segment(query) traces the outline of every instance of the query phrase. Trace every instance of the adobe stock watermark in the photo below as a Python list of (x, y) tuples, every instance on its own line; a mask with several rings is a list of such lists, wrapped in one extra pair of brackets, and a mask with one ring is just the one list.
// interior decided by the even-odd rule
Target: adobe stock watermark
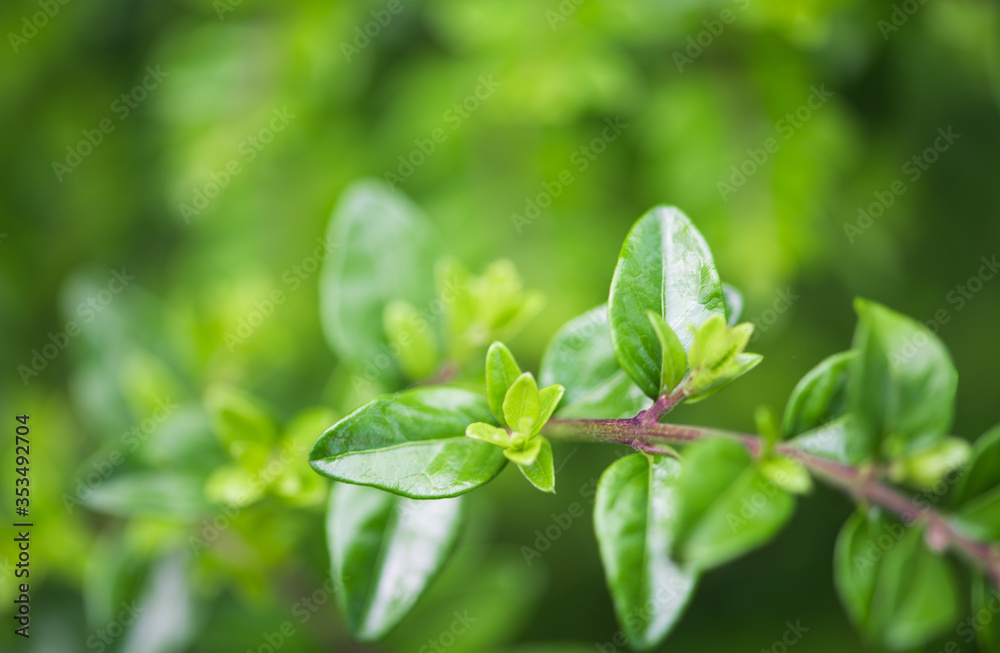
[(64, 492), (61, 498), (68, 514), (72, 514), (76, 506), (82, 506), (84, 501), (112, 475), (116, 468), (126, 461), (126, 452), (135, 452), (165, 422), (176, 412), (178, 406), (168, 398), (164, 400), (156, 400), (156, 407), (151, 415), (121, 434), (112, 449), (98, 459), (91, 461), (87, 473), (83, 476), (78, 475), (75, 480), (75, 486), (73, 495)]
[(511, 220), (518, 234), (522, 233), (525, 227), (530, 225), (541, 216), (543, 210), (551, 206), (553, 199), (559, 197), (565, 189), (574, 184), (577, 179), (573, 171), (584, 173), (596, 159), (607, 150), (608, 146), (619, 138), (630, 125), (622, 122), (620, 115), (613, 118), (606, 118), (604, 128), (599, 135), (572, 152), (569, 157), (570, 166), (559, 172), (551, 181), (547, 180), (542, 182), (540, 192), (524, 199), (523, 215), (515, 212), (511, 214)]
[(61, 331), (48, 333), (48, 343), (31, 350), (31, 357), (27, 364), (18, 364), (17, 371), (23, 383), (26, 387), (31, 378), (39, 376), (56, 357), (69, 346), (71, 339), (81, 334), (83, 326), (91, 323), (135, 278), (123, 268), (119, 271), (112, 269), (111, 278), (104, 289), (80, 302), (76, 308), (76, 314), (82, 321), (68, 320)]
[[(702, 20), (704, 29), (693, 36), (688, 36), (685, 50), (674, 52), (672, 57), (675, 65), (680, 73), (684, 73), (684, 67), (691, 64), (706, 50), (713, 45), (716, 39), (725, 31), (726, 27), (736, 21), (738, 14), (731, 9), (726, 8), (721, 10), (716, 18)], [(750, 6), (750, 0), (732, 0), (740, 13)]]
[(750, 343), (754, 342), (775, 323), (780, 315), (788, 311), (791, 307), (801, 296), (793, 293), (790, 287), (782, 291), (778, 291), (770, 307), (765, 309), (749, 321), (754, 325), (754, 330), (749, 341)]
[(213, 0), (212, 6), (215, 10), (218, 18), (220, 21), (224, 21), (226, 17), (226, 14), (234, 12), (238, 6), (242, 4), (243, 0)]
[(561, 0), (558, 4), (555, 10), (551, 9), (546, 9), (545, 14), (546, 19), (550, 27), (553, 31), (562, 23), (566, 22), (567, 19), (573, 15), (586, 0)]
[[(624, 622), (631, 624), (635, 624), (637, 629), (640, 625), (649, 622), (656, 614), (662, 605), (674, 603), (691, 589), (686, 585), (691, 582), (689, 580), (677, 585), (669, 585), (663, 582), (657, 585), (655, 591), (645, 604), (638, 607), (625, 617)], [(617, 630), (608, 642), (594, 642), (595, 647), (598, 653), (617, 653), (617, 651), (631, 651), (626, 634), (621, 630)]]
[(910, 18), (925, 4), (927, 0), (905, 0), (901, 3), (894, 3), (888, 20), (884, 19), (878, 19), (877, 26), (885, 42), (888, 41), (891, 34), (897, 31), (907, 23)]
[[(403, 330), (396, 339), (380, 346), (380, 352), (367, 359), (360, 367), (360, 373), (353, 373), (351, 379), (352, 386), (355, 390), (365, 387), (365, 382), (372, 383), (380, 376), (380, 372), (388, 369), (413, 342), (409, 331)], [(419, 310), (413, 318), (412, 325), (418, 333), (423, 333), (432, 328), (432, 324), (458, 299), (470, 291), (467, 283), (459, 283), (452, 275), (440, 291), (440, 296), (431, 301), (429, 305)]]
[(38, 35), (40, 29), (44, 29), (49, 23), (61, 10), (63, 6), (69, 4), (70, 0), (39, 0), (35, 3), (41, 10), (22, 17), (20, 30), (16, 33), (8, 32), (8, 40), (15, 55), (19, 53), (21, 48)]
[(236, 149), (237, 156), (233, 157), (219, 170), (210, 173), (209, 180), (199, 187), (193, 188), (190, 202), (179, 202), (178, 209), (186, 224), (190, 224), (192, 220), (208, 207), (213, 199), (217, 198), (221, 193), (244, 169), (244, 165), (251, 162), (272, 143), (276, 135), (284, 131), (296, 116), (284, 108), (272, 110), (269, 122), (239, 143)]
[[(846, 237), (851, 244), (872, 227), (876, 220), (882, 217), (888, 208), (895, 204), (896, 198), (907, 192), (907, 186), (902, 179), (894, 179), (886, 189), (873, 192), (874, 201), (866, 207), (860, 205), (855, 223), (847, 222), (843, 224)], [(920, 153), (912, 156), (903, 163), (900, 170), (911, 183), (918, 181), (930, 168), (962, 135), (953, 133), (951, 125), (947, 129), (938, 128), (936, 137), (931, 144)]]
[(340, 247), (339, 244), (317, 236), (316, 246), (311, 253), (296, 264), (284, 270), (280, 276), (283, 287), (273, 289), (263, 300), (254, 300), (252, 309), (239, 319), (234, 330), (225, 332), (223, 339), (230, 354), (234, 353), (236, 349), (246, 343), (257, 329), (266, 322), (287, 299), (293, 293), (303, 286), (304, 282), (320, 269), (322, 263), (332, 251)]
[[(352, 43), (341, 41), (340, 48), (346, 62), (350, 63), (353, 57), (358, 55), (372, 43), (392, 21), (395, 16), (404, 11), (403, 0), (388, 0), (384, 8), (370, 11), (371, 19), (362, 26), (356, 26), (354, 30), (354, 37)], [(413, 0), (405, 0), (406, 4), (410, 4)]]
[(258, 647), (246, 649), (246, 653), (275, 653), (290, 639), (296, 635), (300, 627), (304, 625), (329, 602), (332, 596), (343, 589), (342, 583), (328, 577), (323, 585), (309, 594), (303, 596), (293, 604), (291, 611), (296, 620), (285, 620), (275, 630), (262, 632), (260, 638), (264, 641)]
[(715, 184), (724, 201), (728, 201), (728, 196), (734, 193), (745, 185), (749, 178), (756, 174), (781, 147), (782, 143), (790, 140), (801, 127), (807, 122), (834, 96), (833, 92), (826, 90), (825, 84), (810, 87), (811, 93), (803, 103), (775, 123), (774, 128), (781, 140), (775, 137), (768, 137), (759, 148), (747, 148), (747, 157), (740, 164), (731, 166), (728, 182), (720, 180)]
[[(93, 153), (116, 128), (116, 122), (110, 117), (105, 117), (92, 129), (85, 129), (81, 131), (83, 138), (74, 145), (66, 145), (66, 155), (62, 161), (53, 161), (51, 165), (57, 181), (62, 182), (66, 176), (77, 169), (87, 157)], [(117, 118), (117, 123), (125, 121), (132, 113), (170, 74), (161, 70), (159, 65), (146, 67), (146, 74), (140, 82), (111, 102), (109, 109)]]
[(800, 642), (804, 634), (809, 631), (809, 627), (802, 626), (800, 620), (797, 618), (794, 624), (790, 621), (785, 622), (786, 629), (782, 634), (779, 639), (775, 640), (770, 646), (761, 649), (761, 653), (785, 653), (796, 644)]
[(144, 612), (145, 608), (137, 606), (135, 601), (127, 603), (123, 601), (120, 605), (120, 610), (112, 621), (89, 636), (86, 641), (88, 650), (94, 650), (101, 653), (125, 633), (126, 628), (136, 621), (138, 615)]
[(253, 503), (273, 481), (283, 473), (288, 466), (297, 462), (305, 451), (303, 446), (292, 441), (286, 441), (277, 456), (271, 455), (267, 463), (250, 477), (249, 484), (235, 500), (222, 505), (219, 512), (213, 518), (202, 520), (199, 535), (189, 535), (188, 544), (193, 554), (198, 556), (215, 542), (225, 531), (229, 529), (245, 508)]
[(426, 138), (413, 139), (414, 148), (405, 154), (400, 154), (397, 158), (398, 164), (395, 171), (387, 170), (383, 175), (391, 191), (395, 192), (397, 185), (401, 185), (436, 152), (439, 146), (448, 140), (450, 134), (458, 130), (464, 122), (488, 100), (492, 97), (500, 83), (493, 79), (493, 74), (479, 76), (477, 85), (470, 94), (460, 101), (455, 103), (443, 113), (442, 120), (451, 132), (440, 126), (433, 128)]
[[(967, 278), (964, 282), (956, 284), (945, 296), (947, 303), (955, 307), (953, 312), (958, 313), (984, 288), (986, 283), (994, 278), (1000, 270), (1000, 264), (995, 253), (989, 258), (982, 256), (980, 260), (982, 264), (974, 275)], [(906, 338), (901, 346), (890, 356), (890, 365), (893, 369), (897, 369), (913, 358), (924, 347), (930, 342), (930, 337), (921, 331), (914, 335)], [(930, 319), (921, 321), (924, 327), (932, 334), (938, 334), (944, 324), (949, 323), (952, 318), (952, 312), (944, 307), (937, 310)]]

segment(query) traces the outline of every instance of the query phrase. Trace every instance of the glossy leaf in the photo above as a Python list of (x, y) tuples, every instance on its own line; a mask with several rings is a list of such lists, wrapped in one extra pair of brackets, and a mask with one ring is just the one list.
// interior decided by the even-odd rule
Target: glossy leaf
[(873, 512), (867, 515), (860, 510), (848, 520), (838, 537), (835, 553), (834, 571), (837, 590), (852, 622), (871, 640), (886, 649), (903, 651), (919, 647), (948, 630), (954, 625), (960, 610), (954, 579), (947, 560), (929, 550), (924, 543), (924, 535), (920, 526), (906, 527), (897, 521)]
[(335, 484), (331, 495), (327, 517), (327, 533), (332, 575), (339, 607), (352, 634), (359, 640), (370, 641), (381, 638), (408, 613), (428, 585), (438, 573), (453, 551), (461, 525), (461, 498), (421, 501), (394, 495), (372, 488), (351, 485)]
[(848, 372), (848, 366), (854, 355), (853, 350), (832, 355), (825, 359), (803, 376), (793, 390), (786, 406), (782, 426), (783, 435), (787, 438), (807, 432), (843, 415), (846, 410), (846, 391)]
[(508, 389), (521, 374), (521, 370), (509, 349), (503, 343), (494, 342), (488, 350), (486, 360), (486, 384), (487, 396), (490, 408), (495, 418), (504, 426), (508, 426), (503, 413), (503, 405)]
[(503, 455), (509, 460), (523, 467), (533, 465), (541, 454), (545, 440), (543, 437), (536, 437), (524, 443), (518, 444), (516, 438), (512, 438), (513, 446), (503, 450)]
[(435, 298), (434, 270), (436, 261), (441, 257), (440, 237), (422, 211), (397, 191), (393, 193), (380, 181), (367, 180), (354, 183), (345, 190), (332, 215), (326, 237), (329, 252), (324, 262), (319, 283), (321, 321), (327, 341), (340, 358), (361, 367), (367, 364), (387, 378), (379, 379), (386, 382), (398, 381), (398, 370), (394, 362), (387, 366), (374, 364), (376, 357), (387, 357), (387, 340), (383, 327), (383, 313), (389, 301), (404, 300), (420, 311), (428, 309)]
[(613, 278), (609, 300), (609, 318), (613, 347), (621, 366), (648, 396), (657, 397), (660, 384), (662, 356), (654, 328), (645, 315), (647, 310), (661, 315), (677, 335), (684, 347), (689, 349), (692, 339), (692, 330), (713, 314), (725, 315), (722, 287), (709, 249), (703, 238), (687, 217), (675, 207), (655, 207), (637, 221), (626, 238)]
[(687, 355), (676, 334), (659, 314), (648, 311), (647, 316), (654, 328), (661, 350), (661, 375), (658, 393), (661, 395), (673, 391), (681, 382), (687, 371)]
[(924, 449), (946, 436), (951, 424), (957, 381), (957, 375), (948, 352), (936, 337), (918, 322), (875, 303), (859, 299), (854, 302), (859, 318), (853, 345), (858, 354), (849, 365), (848, 403), (855, 418), (851, 437), (860, 442), (854, 445), (860, 451), (890, 458)]
[(768, 542), (789, 519), (794, 507), (794, 499), (767, 478), (753, 462), (748, 450), (739, 442), (720, 438), (697, 443), (687, 448), (684, 469), (679, 485), (681, 498), (678, 525), (679, 548), (680, 558), (699, 569), (706, 569), (723, 564)]
[(310, 454), (310, 463), (316, 471), (333, 479), (355, 484), (371, 486), (413, 498), (441, 498), (455, 496), (475, 488), (491, 480), (503, 467), (505, 461), (500, 448), (465, 436), (468, 424), (493, 421), (486, 400), (476, 394), (456, 388), (428, 387), (402, 392), (395, 396), (376, 399), (347, 416), (323, 434), (314, 445)]
[(517, 465), (528, 481), (538, 489), (544, 492), (555, 493), (555, 475), (553, 457), (551, 445), (547, 439), (539, 436), (534, 439), (538, 442), (538, 451), (533, 462), (526, 465)]
[(514, 382), (507, 391), (503, 404), (503, 412), (507, 424), (514, 430), (529, 434), (537, 422), (541, 412), (541, 401), (537, 385), (532, 373), (522, 373)]
[(696, 585), (696, 574), (675, 562), (671, 557), (675, 539), (679, 494), (680, 462), (667, 456), (648, 457), (643, 454), (633, 454), (620, 459), (610, 466), (600, 478), (595, 501), (595, 527), (606, 577), (612, 596), (618, 620), (632, 647), (641, 650), (651, 649), (660, 643), (680, 617)]
[(610, 339), (606, 306), (600, 306), (566, 323), (555, 335), (546, 350), (541, 363), (540, 382), (545, 386), (559, 383), (565, 386), (565, 396), (556, 414), (563, 418), (630, 418), (650, 406), (652, 402), (621, 368), (615, 355)]

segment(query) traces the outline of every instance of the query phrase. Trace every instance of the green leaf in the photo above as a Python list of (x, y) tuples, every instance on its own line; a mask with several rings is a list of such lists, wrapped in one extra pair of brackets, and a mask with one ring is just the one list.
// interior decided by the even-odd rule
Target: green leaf
[(835, 354), (825, 359), (803, 376), (793, 390), (786, 407), (782, 424), (782, 432), (786, 438), (801, 434), (818, 427), (843, 415), (846, 410), (846, 391), (849, 365), (855, 354), (854, 350)]
[(786, 442), (788, 444), (803, 452), (848, 465), (851, 459), (847, 450), (848, 444), (849, 416), (845, 415), (811, 430)]
[(737, 441), (719, 438), (696, 443), (688, 447), (685, 458), (684, 472), (679, 479), (681, 502), (678, 523), (679, 552), (682, 559), (699, 569), (706, 569), (723, 564), (768, 542), (789, 519), (794, 507), (794, 499), (766, 477), (754, 463), (745, 446)]
[(514, 357), (507, 347), (502, 342), (494, 342), (488, 350), (486, 360), (486, 382), (487, 396), (490, 408), (495, 418), (504, 426), (510, 426), (505, 419), (503, 411), (503, 403), (509, 389), (514, 382), (522, 373)]
[(555, 493), (555, 477), (552, 448), (548, 440), (543, 437), (537, 437), (531, 443), (538, 442), (538, 452), (534, 461), (528, 465), (518, 464), (519, 468), (527, 480), (538, 489), (544, 492)]
[(412, 498), (434, 499), (455, 496), (485, 484), (499, 473), (505, 462), (501, 449), (465, 436), (467, 426), (472, 423), (492, 421), (486, 400), (472, 392), (449, 387), (427, 387), (402, 392), (395, 396), (376, 399), (347, 416), (323, 434), (310, 451), (310, 463), (317, 472), (336, 480), (375, 487)]
[(537, 435), (548, 421), (560, 402), (565, 392), (565, 388), (557, 384), (542, 389), (539, 393), (541, 408), (539, 416), (529, 435)]
[(530, 466), (534, 464), (542, 453), (544, 438), (540, 437), (536, 437), (519, 446), (514, 446), (503, 450), (503, 455), (509, 460), (521, 466)]
[(540, 383), (546, 387), (559, 382), (565, 386), (564, 400), (557, 413), (560, 418), (630, 418), (650, 406), (652, 402), (621, 368), (615, 355), (610, 339), (606, 306), (602, 305), (570, 321), (559, 330), (548, 345), (541, 363)]
[(760, 462), (759, 467), (762, 475), (784, 491), (793, 494), (807, 494), (813, 489), (812, 479), (804, 465), (797, 460), (783, 456), (777, 456)]
[(366, 487), (335, 484), (331, 495), (326, 523), (332, 576), (340, 609), (353, 636), (362, 641), (373, 641), (381, 638), (406, 615), (449, 558), (455, 546), (462, 519), (461, 498), (424, 501), (409, 499)]
[(387, 341), (383, 327), (383, 313), (389, 301), (404, 300), (420, 311), (428, 310), (435, 298), (434, 267), (441, 254), (440, 237), (424, 214), (399, 192), (393, 193), (381, 181), (363, 180), (353, 184), (345, 190), (333, 213), (326, 235), (328, 253), (319, 279), (321, 321), (326, 339), (339, 358), (360, 367), (368, 363), (385, 377), (378, 380), (389, 383), (399, 382), (395, 364), (384, 366), (373, 364), (376, 358), (386, 356)]
[(694, 572), (679, 565), (670, 556), (675, 539), (679, 494), (680, 463), (667, 456), (648, 457), (643, 454), (633, 454), (617, 460), (601, 476), (596, 493), (594, 523), (606, 577), (612, 596), (618, 621), (633, 648), (647, 650), (658, 645), (678, 620), (695, 588), (697, 577)]
[[(959, 626), (958, 633), (967, 637), (973, 623), (980, 627), (974, 628), (979, 646), (983, 653), (1000, 653), (1000, 618), (998, 614), (1000, 602), (1000, 592), (985, 576), (980, 574), (973, 579), (972, 590), (971, 612), (973, 616)], [(987, 623), (977, 622), (981, 615), (992, 615)]]
[(503, 413), (509, 428), (527, 435), (538, 421), (541, 411), (541, 402), (538, 388), (533, 376), (530, 372), (521, 374), (508, 389), (503, 402)]
[(717, 393), (733, 382), (753, 369), (764, 359), (762, 355), (754, 353), (739, 353), (728, 368), (725, 376), (718, 378), (708, 385), (700, 386), (689, 395), (685, 401), (690, 404), (699, 402)]
[(856, 417), (851, 435), (859, 452), (891, 459), (900, 455), (924, 449), (945, 437), (951, 425), (957, 382), (957, 374), (947, 351), (937, 338), (920, 323), (873, 302), (859, 299), (854, 302), (859, 318), (853, 345), (858, 355), (850, 362), (847, 391), (850, 410)]
[(848, 520), (838, 537), (834, 561), (835, 584), (850, 618), (868, 639), (889, 650), (906, 650), (920, 647), (951, 628), (957, 619), (960, 609), (954, 580), (947, 560), (928, 549), (924, 543), (924, 535), (920, 526), (908, 527), (875, 511), (866, 514), (860, 510)]
[(743, 309), (744, 303), (743, 297), (739, 290), (727, 283), (722, 283), (722, 288), (727, 324), (734, 327), (738, 322)]
[(204, 402), (206, 410), (211, 420), (213, 428), (220, 441), (233, 455), (238, 457), (241, 450), (254, 443), (270, 446), (277, 440), (278, 430), (274, 420), (260, 401), (239, 389), (217, 383), (206, 390)]
[(626, 238), (613, 278), (609, 300), (609, 317), (613, 347), (621, 366), (647, 395), (656, 398), (660, 386), (662, 357), (654, 328), (644, 314), (651, 311), (661, 316), (677, 335), (684, 347), (689, 349), (692, 339), (692, 331), (713, 314), (725, 315), (722, 286), (709, 249), (703, 238), (685, 215), (674, 207), (655, 207), (637, 221)]
[(956, 514), (952, 520), (964, 533), (975, 539), (992, 542), (1000, 542), (1000, 487), (997, 487), (967, 502)]
[(896, 459), (889, 467), (889, 478), (895, 483), (904, 483), (914, 488), (923, 489), (933, 488), (950, 474), (962, 474), (971, 451), (971, 446), (963, 439), (949, 436), (933, 445), (910, 455)]
[(194, 474), (153, 470), (143, 470), (117, 473), (92, 489), (83, 501), (84, 506), (94, 511), (126, 518), (158, 519), (193, 522), (217, 510), (206, 499), (203, 491), (204, 479)]
[(962, 475), (951, 498), (952, 505), (961, 506), (1000, 486), (1000, 424), (983, 435), (974, 443), (966, 471)]
[(392, 351), (397, 351), (398, 360), (403, 372), (408, 379), (417, 381), (429, 378), (434, 372), (438, 364), (439, 356), (433, 332), (427, 320), (422, 317), (412, 305), (405, 301), (395, 300), (386, 305), (383, 318), (385, 332)]
[(477, 422), (468, 426), (466, 430), (466, 436), (487, 442), (494, 445), (506, 448), (511, 445), (511, 436), (505, 428), (497, 427), (487, 423)]
[(660, 315), (647, 310), (647, 316), (652, 324), (660, 346), (662, 355), (660, 384), (658, 392), (660, 395), (671, 392), (683, 379), (687, 371), (687, 355), (681, 343), (676, 334)]

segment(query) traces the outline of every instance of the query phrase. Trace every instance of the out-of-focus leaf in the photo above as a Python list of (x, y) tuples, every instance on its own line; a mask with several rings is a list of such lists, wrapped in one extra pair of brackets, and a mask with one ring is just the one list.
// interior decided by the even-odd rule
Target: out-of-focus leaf
[(873, 302), (859, 299), (854, 303), (859, 319), (852, 348), (858, 353), (849, 364), (847, 392), (850, 410), (854, 417), (849, 435), (855, 442), (850, 445), (852, 453), (883, 456), (890, 459), (926, 448), (946, 436), (951, 424), (957, 383), (957, 374), (947, 351), (937, 337), (918, 322)]
[(363, 486), (335, 484), (331, 495), (327, 517), (327, 533), (331, 562), (331, 572), (336, 588), (339, 607), (352, 634), (361, 641), (379, 640), (406, 615), (441, 569), (453, 551), (461, 525), (461, 498), (426, 501), (410, 499)]
[(787, 438), (802, 434), (840, 417), (846, 411), (846, 393), (848, 365), (854, 355), (853, 350), (832, 355), (825, 359), (812, 369), (797, 383), (787, 403), (782, 424), (782, 434)]
[(316, 471), (333, 479), (355, 484), (371, 486), (413, 498), (444, 498), (464, 493), (491, 480), (504, 467), (505, 461), (501, 448), (464, 436), (468, 425), (477, 422), (494, 423), (485, 399), (471, 392), (455, 388), (438, 387), (416, 389), (372, 401), (334, 425), (317, 440), (310, 453), (310, 463)]
[(763, 545), (773, 538), (790, 517), (794, 507), (794, 498), (769, 480), (754, 463), (745, 446), (738, 442), (721, 438), (702, 441), (688, 447), (679, 483), (680, 508), (678, 516), (677, 531), (679, 558), (699, 569), (706, 569), (720, 565)]
[(135, 614), (122, 620), (131, 619), (122, 647), (123, 653), (178, 653), (189, 650), (196, 636), (196, 616), (198, 612), (193, 591), (190, 586), (184, 558), (178, 554), (158, 562), (153, 568), (140, 598), (134, 602)]
[(618, 621), (633, 648), (646, 651), (658, 645), (678, 620), (695, 588), (697, 577), (694, 572), (679, 565), (670, 555), (674, 544), (679, 495), (680, 462), (662, 455), (650, 458), (643, 454), (633, 454), (618, 460), (603, 473), (598, 484), (594, 512), (595, 527), (605, 573), (614, 603)]
[(566, 387), (565, 397), (556, 414), (562, 418), (628, 418), (649, 407), (652, 402), (620, 367), (611, 344), (607, 316), (607, 307), (602, 305), (570, 321), (559, 330), (548, 345), (541, 363), (540, 380), (543, 387), (558, 383)]
[(95, 487), (83, 498), (84, 505), (93, 510), (122, 517), (172, 518), (193, 521), (211, 512), (212, 506), (205, 498), (203, 492), (204, 479), (192, 474), (147, 470), (116, 473)]
[[(367, 180), (356, 182), (345, 190), (333, 213), (327, 232), (327, 247), (331, 249), (323, 265), (320, 281), (320, 315), (327, 340), (338, 356), (360, 368), (368, 366), (379, 374), (379, 380), (397, 381), (398, 367), (388, 347), (383, 325), (383, 313), (387, 304), (394, 300), (405, 300), (420, 313), (428, 308), (435, 297), (434, 263), (441, 257), (440, 237), (421, 210), (404, 197), (400, 191), (392, 192), (380, 181)], [(379, 365), (379, 358), (389, 359)]]
[(834, 563), (834, 574), (838, 592), (851, 620), (871, 640), (886, 649), (904, 651), (920, 647), (953, 627), (960, 610), (954, 579), (947, 560), (925, 547), (922, 529), (918, 526), (907, 527), (895, 520), (870, 512), (858, 511), (845, 524), (837, 540)]

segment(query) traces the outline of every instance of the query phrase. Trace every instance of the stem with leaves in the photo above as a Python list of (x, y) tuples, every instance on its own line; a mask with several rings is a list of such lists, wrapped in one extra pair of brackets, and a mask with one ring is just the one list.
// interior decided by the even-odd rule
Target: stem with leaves
[[(1000, 550), (962, 534), (941, 514), (928, 507), (921, 507), (899, 491), (880, 482), (872, 473), (810, 454), (786, 443), (775, 446), (774, 452), (799, 461), (816, 477), (843, 490), (857, 501), (882, 507), (897, 515), (908, 525), (920, 521), (926, 524), (928, 545), (941, 552), (951, 548), (989, 575), (995, 585), (1000, 588)], [(654, 422), (678, 402), (663, 396), (654, 406), (630, 419), (551, 419), (541, 433), (552, 440), (576, 442), (599, 442), (625, 444), (645, 453), (674, 455), (673, 451), (663, 447), (686, 444), (711, 437), (722, 437), (738, 440), (755, 456), (760, 456), (766, 447), (761, 437), (711, 428)]]

